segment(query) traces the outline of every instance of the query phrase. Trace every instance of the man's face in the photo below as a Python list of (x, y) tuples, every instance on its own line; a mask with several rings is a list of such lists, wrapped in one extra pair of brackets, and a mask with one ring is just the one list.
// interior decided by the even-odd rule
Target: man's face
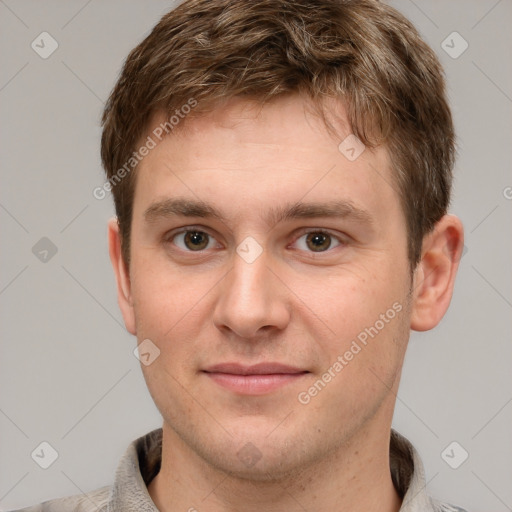
[[(326, 457), (357, 434), (379, 431), (386, 435), (409, 331), (410, 306), (407, 300), (411, 285), (407, 249), (407, 230), (385, 148), (364, 151), (355, 161), (350, 147), (340, 151), (337, 146), (351, 131), (338, 124), (339, 140), (330, 136), (319, 118), (305, 113), (303, 100), (296, 96), (275, 101), (260, 110), (238, 100), (206, 116), (187, 120), (186, 129), (166, 137), (139, 165), (133, 212), (130, 275), (131, 308), (125, 311), (125, 319), (140, 342), (149, 338), (161, 354), (143, 370), (148, 387), (167, 427), (187, 446), (214, 467), (257, 478), (280, 475)], [(204, 216), (199, 210), (183, 212), (184, 201), (205, 203), (222, 217)], [(287, 365), (288, 369), (264, 364)]]

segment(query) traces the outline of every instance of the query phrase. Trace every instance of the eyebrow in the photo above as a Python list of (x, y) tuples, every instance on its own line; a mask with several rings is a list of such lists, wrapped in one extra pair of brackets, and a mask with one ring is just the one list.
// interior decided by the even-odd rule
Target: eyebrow
[[(268, 226), (273, 226), (281, 222), (293, 219), (318, 218), (322, 217), (343, 218), (348, 218), (357, 222), (372, 225), (374, 220), (366, 210), (356, 207), (353, 203), (343, 200), (338, 201), (316, 202), (305, 203), (299, 202), (271, 208), (265, 219)], [(227, 222), (222, 213), (212, 206), (204, 202), (179, 197), (165, 199), (152, 204), (144, 211), (144, 218), (147, 223), (152, 223), (161, 219), (165, 219), (177, 216), (184, 217), (196, 217), (219, 220), (223, 223)]]

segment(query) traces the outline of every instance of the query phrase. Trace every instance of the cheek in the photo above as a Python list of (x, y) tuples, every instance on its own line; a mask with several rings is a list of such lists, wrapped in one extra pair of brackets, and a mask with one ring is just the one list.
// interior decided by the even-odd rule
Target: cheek
[[(321, 379), (332, 380), (333, 384), (328, 385), (330, 390), (319, 403), (329, 399), (351, 404), (349, 410), (359, 410), (361, 397), (382, 397), (393, 386), (402, 361), (408, 337), (407, 305), (406, 301), (408, 286), (407, 276), (393, 271), (393, 264), (383, 264), (373, 272), (369, 272), (369, 266), (354, 268), (349, 271), (339, 272), (328, 280), (303, 279), (296, 283), (299, 297), (304, 297), (314, 314), (308, 313), (311, 322), (310, 329), (318, 333), (319, 328), (327, 334), (315, 338), (322, 355)], [(323, 329), (326, 324), (329, 329)]]
[[(167, 370), (175, 376), (181, 375), (193, 366), (200, 352), (199, 341), (207, 319), (205, 312), (211, 311), (211, 294), (219, 277), (215, 272), (198, 275), (191, 275), (171, 266), (168, 262), (161, 262), (156, 258), (138, 261), (138, 270), (133, 277), (132, 284), (135, 318), (139, 342), (148, 338), (160, 349), (159, 362), (159, 371)], [(157, 369), (150, 366), (148, 371)]]
[(185, 314), (186, 310), (191, 308), (196, 297), (201, 291), (198, 286), (194, 286), (196, 280), (189, 280), (177, 268), (173, 268), (165, 259), (158, 248), (143, 248), (138, 255), (134, 249), (133, 266), (134, 270), (131, 277), (131, 283), (134, 305), (138, 319), (138, 328), (161, 331), (165, 329), (171, 329), (174, 323)]
[(394, 386), (402, 364), (408, 337), (407, 320), (407, 314), (404, 307), (399, 311), (401, 303), (397, 302), (390, 309), (384, 309), (383, 317), (378, 316), (377, 320), (371, 315), (368, 320), (358, 320), (359, 325), (355, 325), (356, 321), (345, 330), (342, 337), (329, 345), (329, 362), (323, 370), (322, 380), (329, 379), (328, 371), (336, 377), (332, 379), (333, 385), (329, 384), (329, 393), (323, 399), (351, 405), (339, 413), (344, 415), (346, 411), (361, 411), (367, 408), (365, 404), (378, 403)]
[(385, 320), (395, 316), (397, 305), (393, 310), (393, 305), (397, 302), (402, 304), (405, 290), (404, 281), (405, 277), (384, 268), (372, 272), (367, 268), (357, 268), (353, 266), (350, 270), (344, 269), (338, 270), (327, 275), (313, 274), (302, 274), (293, 278), (290, 283), (290, 287), (304, 306), (304, 312), (313, 322), (315, 318), (319, 326), (329, 339), (333, 338), (343, 342), (353, 339), (362, 331), (378, 322), (380, 327), (380, 316), (389, 312)]

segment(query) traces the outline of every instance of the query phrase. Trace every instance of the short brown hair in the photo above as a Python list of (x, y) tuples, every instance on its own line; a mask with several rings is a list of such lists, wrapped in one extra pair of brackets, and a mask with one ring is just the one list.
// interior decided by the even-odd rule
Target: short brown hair
[(394, 179), (406, 220), (409, 239), (409, 261), (413, 269), (420, 258), (423, 238), (446, 212), (449, 204), (455, 151), (455, 138), (451, 114), (447, 102), (442, 68), (434, 52), (421, 38), (413, 25), (396, 10), (376, 0), (187, 0), (163, 17), (148, 36), (130, 53), (103, 112), (101, 150), (102, 162), (111, 184), (121, 235), (124, 260), (129, 265), (131, 224), (136, 172), (123, 172), (123, 180), (111, 181), (132, 156), (154, 113), (163, 112), (169, 115), (192, 99), (197, 103), (193, 116), (212, 109), (222, 101), (238, 95), (264, 102), (284, 94), (299, 93), (312, 99), (315, 105), (322, 107), (325, 98), (339, 98), (345, 106), (352, 131), (368, 148), (385, 143), (392, 162)]

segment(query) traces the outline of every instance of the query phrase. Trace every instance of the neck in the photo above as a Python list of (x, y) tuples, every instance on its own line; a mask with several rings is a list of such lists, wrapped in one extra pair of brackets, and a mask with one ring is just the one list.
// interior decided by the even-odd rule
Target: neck
[(241, 510), (255, 512), (263, 510), (271, 512), (285, 511), (323, 510), (350, 512), (363, 510), (385, 512), (398, 512), (402, 502), (392, 483), (389, 462), (389, 446), (390, 428), (384, 429), (381, 418), (374, 417), (372, 422), (353, 436), (348, 442), (332, 450), (329, 456), (282, 478), (256, 481), (237, 477), (214, 468), (207, 463), (185, 444), (168, 425), (164, 424), (163, 429), (161, 470), (149, 486), (148, 490), (154, 502), (161, 512), (191, 511), (230, 512)]

